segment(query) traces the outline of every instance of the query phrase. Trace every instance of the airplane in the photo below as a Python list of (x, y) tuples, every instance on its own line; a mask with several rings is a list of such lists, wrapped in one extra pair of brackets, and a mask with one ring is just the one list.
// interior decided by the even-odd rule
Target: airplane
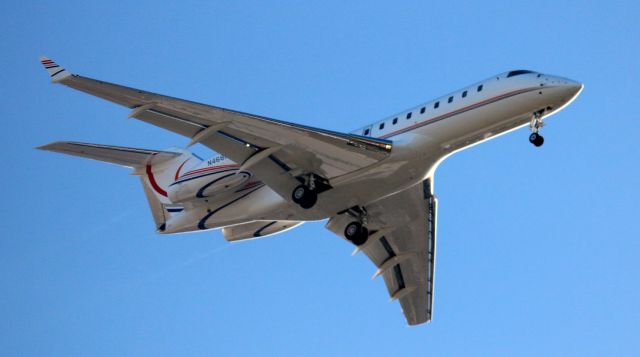
[[(37, 148), (129, 167), (140, 178), (158, 233), (165, 234), (220, 229), (226, 241), (234, 242), (264, 237), (289, 230), (306, 221), (327, 220), (326, 228), (355, 246), (354, 254), (363, 252), (377, 268), (372, 278), (382, 276), (392, 301), (399, 300), (407, 324), (416, 325), (431, 321), (433, 312), (436, 247), (437, 198), (434, 193), (434, 174), (440, 163), (454, 153), (525, 126), (530, 129), (529, 141), (538, 148), (545, 141), (540, 133), (545, 118), (560, 111), (577, 97), (584, 87), (581, 83), (566, 78), (525, 70), (515, 70), (499, 74), (347, 133), (326, 130), (153, 93), (72, 74), (48, 58), (40, 58), (52, 81), (124, 106), (130, 110), (129, 116), (187, 137), (189, 141), (185, 147), (162, 150), (152, 150), (75, 142), (54, 142)], [(186, 149), (198, 142), (218, 154), (204, 160)]]

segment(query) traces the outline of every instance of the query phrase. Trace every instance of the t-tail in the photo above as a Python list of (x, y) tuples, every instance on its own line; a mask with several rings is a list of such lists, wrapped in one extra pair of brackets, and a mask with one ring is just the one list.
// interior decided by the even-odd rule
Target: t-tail
[(139, 176), (151, 210), (158, 232), (164, 232), (168, 220), (174, 215), (178, 214), (184, 210), (183, 204), (172, 204), (168, 197), (167, 188), (175, 182), (182, 172), (200, 164), (202, 160), (186, 150), (177, 148), (172, 148), (165, 151), (140, 149), (124, 147), (74, 142), (54, 142), (37, 148), (96, 160), (133, 168), (133, 175)]

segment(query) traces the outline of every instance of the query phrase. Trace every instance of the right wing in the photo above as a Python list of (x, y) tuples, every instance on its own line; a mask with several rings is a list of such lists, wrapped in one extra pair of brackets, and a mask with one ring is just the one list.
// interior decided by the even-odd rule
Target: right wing
[[(378, 269), (373, 278), (382, 275), (392, 301), (399, 300), (407, 322), (411, 325), (415, 325), (431, 321), (433, 309), (436, 243), (436, 222), (437, 200), (432, 191), (431, 178), (422, 183), (366, 206), (370, 235), (366, 243), (356, 249), (355, 253), (363, 251)], [(342, 230), (351, 219), (345, 215), (333, 217), (327, 224), (328, 229), (343, 237)]]
[(40, 59), (53, 81), (127, 107), (131, 109), (130, 116), (185, 136), (192, 139), (190, 144), (198, 142), (242, 165), (242, 169), (248, 169), (284, 198), (289, 199), (293, 188), (300, 184), (302, 174), (313, 173), (323, 179), (317, 186), (320, 192), (331, 187), (331, 180), (341, 177), (377, 163), (388, 157), (392, 148), (392, 141), (313, 128), (264, 117), (184, 100), (71, 74), (46, 57)]

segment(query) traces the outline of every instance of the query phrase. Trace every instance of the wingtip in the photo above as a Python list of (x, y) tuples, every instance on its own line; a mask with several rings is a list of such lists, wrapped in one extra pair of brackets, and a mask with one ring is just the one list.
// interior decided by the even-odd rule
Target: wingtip
[(41, 145), (36, 147), (34, 147), (34, 149), (41, 150), (48, 150), (52, 143), (48, 143), (48, 144)]
[(51, 77), (52, 82), (58, 82), (71, 75), (70, 73), (56, 63), (54, 61), (43, 55), (39, 56), (40, 62)]
[(59, 144), (64, 142), (58, 141), (54, 141), (56, 142), (52, 142), (35, 147), (34, 149), (40, 150), (51, 151)]

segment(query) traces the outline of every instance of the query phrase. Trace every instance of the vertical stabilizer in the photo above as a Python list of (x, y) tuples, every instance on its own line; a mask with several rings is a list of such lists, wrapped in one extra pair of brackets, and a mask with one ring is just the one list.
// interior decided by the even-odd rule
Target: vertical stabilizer
[(143, 187), (158, 231), (162, 233), (165, 229), (166, 223), (172, 215), (179, 214), (185, 209), (181, 204), (173, 204), (168, 197), (167, 191), (169, 186), (186, 170), (199, 164), (201, 160), (188, 151), (183, 149), (172, 149), (175, 153), (180, 153), (180, 155), (169, 160), (163, 160), (159, 162), (152, 156), (143, 169), (139, 167), (136, 174), (140, 174)]

